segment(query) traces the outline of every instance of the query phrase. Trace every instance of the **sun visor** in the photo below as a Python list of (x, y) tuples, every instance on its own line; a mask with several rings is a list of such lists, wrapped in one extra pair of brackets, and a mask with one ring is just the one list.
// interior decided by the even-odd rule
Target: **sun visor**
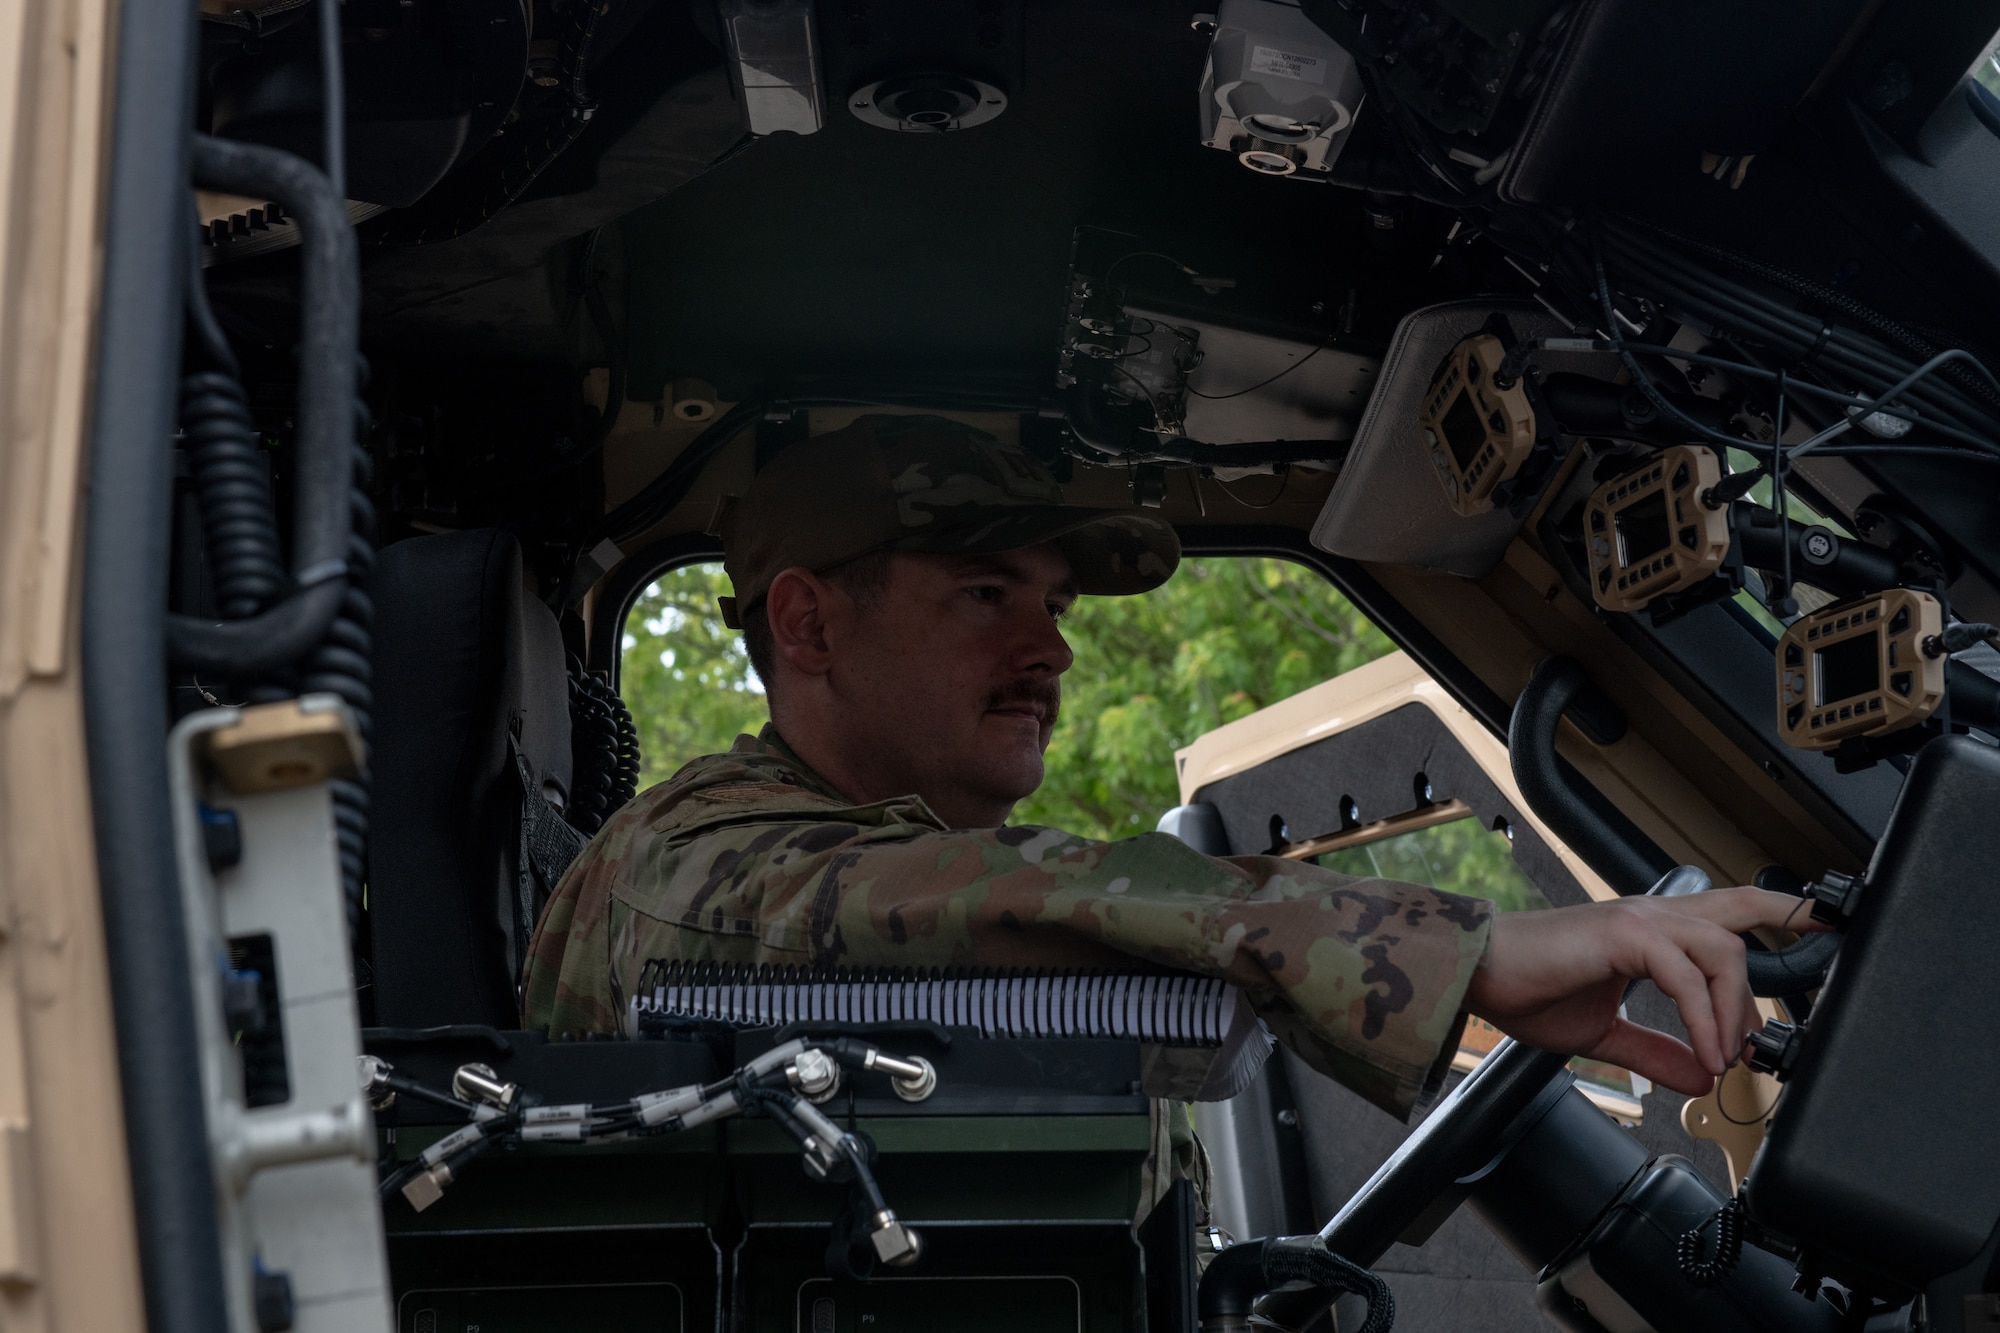
[[(1410, 565), (1471, 577), (1490, 573), (1522, 522), (1504, 507), (1468, 517), (1458, 513), (1437, 476), (1418, 416), (1439, 364), (1464, 339), (1481, 331), (1493, 314), (1504, 315), (1516, 339), (1563, 336), (1572, 330), (1533, 302), (1486, 299), (1434, 305), (1411, 313), (1397, 326), (1377, 384), (1337, 480), (1311, 533), (1312, 545), (1331, 554), (1364, 561)], [(1537, 365), (1605, 374), (1607, 357), (1537, 357)]]

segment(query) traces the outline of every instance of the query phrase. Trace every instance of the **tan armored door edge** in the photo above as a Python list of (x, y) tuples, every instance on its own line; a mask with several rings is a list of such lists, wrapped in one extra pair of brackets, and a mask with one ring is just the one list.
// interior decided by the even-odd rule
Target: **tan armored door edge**
[(82, 446), (100, 264), (111, 5), (104, 0), (0, 0), (0, 294), (0, 583), (0, 1328), (9, 1333), (96, 1333), (144, 1329), (144, 1316), (89, 804), (77, 640)]

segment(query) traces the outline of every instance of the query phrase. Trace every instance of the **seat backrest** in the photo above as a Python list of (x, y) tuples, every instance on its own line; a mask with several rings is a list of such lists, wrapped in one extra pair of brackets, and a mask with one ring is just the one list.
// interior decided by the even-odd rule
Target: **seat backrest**
[(583, 840), (559, 820), (571, 783), (571, 739), (565, 654), (556, 617), (525, 586), (519, 544), (505, 531), (476, 530), (408, 539), (381, 550), (371, 587), (376, 609), (369, 896), (377, 1024), (407, 1028), (462, 1022), (517, 1027), (516, 984), (528, 930), (554, 880)]

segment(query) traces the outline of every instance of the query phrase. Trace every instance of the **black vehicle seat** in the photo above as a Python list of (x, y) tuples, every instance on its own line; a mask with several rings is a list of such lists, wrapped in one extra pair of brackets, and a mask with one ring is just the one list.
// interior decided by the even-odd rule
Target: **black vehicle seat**
[(505, 531), (477, 530), (404, 540), (381, 550), (371, 587), (376, 607), (369, 900), (373, 952), (375, 1024), (399, 1028), (470, 1023), (518, 1027), (516, 984), (528, 932), (555, 881), (585, 841), (559, 816), (572, 787), (571, 733), (564, 649), (556, 617), (525, 588), (519, 543)]

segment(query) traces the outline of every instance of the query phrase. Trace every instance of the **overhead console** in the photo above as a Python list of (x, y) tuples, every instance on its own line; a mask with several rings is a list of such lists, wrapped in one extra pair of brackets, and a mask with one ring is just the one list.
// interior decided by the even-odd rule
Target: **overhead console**
[(1657, 629), (1700, 608), (1733, 600), (1776, 624), (1770, 734), (1784, 745), (1831, 754), (1841, 772), (1865, 767), (1969, 726), (2000, 735), (2000, 680), (1952, 657), (2000, 635), (1951, 606), (1963, 553), (1893, 499), (1872, 492), (1866, 465), (1902, 454), (1990, 465), (2000, 457), (2000, 380), (1968, 352), (1948, 349), (1805, 279), (1636, 220), (1607, 215), (1563, 227), (1522, 214), (1497, 229), (1521, 270), (1542, 283), (1534, 302), (1461, 302), (1413, 312), (1396, 332), (1376, 392), (1312, 536), (1316, 546), (1344, 557), (1483, 577), (1518, 535), (1533, 538), (1581, 600), (1608, 618), (1635, 617)]

